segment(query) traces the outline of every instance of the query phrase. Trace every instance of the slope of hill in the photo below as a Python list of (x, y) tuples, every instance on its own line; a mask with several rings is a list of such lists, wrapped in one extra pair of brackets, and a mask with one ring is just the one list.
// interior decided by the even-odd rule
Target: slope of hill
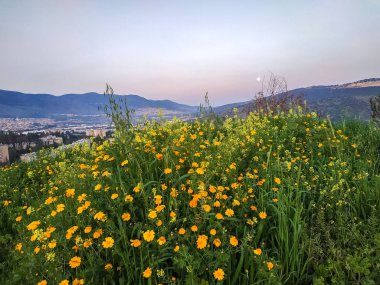
[[(68, 94), (60, 96), (55, 96), (47, 94), (28, 94), (12, 91), (0, 90), (0, 117), (43, 117), (51, 115), (63, 114), (86, 115), (99, 115), (98, 107), (103, 106), (108, 102), (108, 98), (102, 94), (95, 93), (75, 94)], [(179, 113), (192, 113), (196, 111), (196, 107), (176, 103), (169, 100), (149, 100), (143, 97), (135, 95), (123, 95), (122, 97), (126, 97), (129, 107), (137, 111), (140, 109), (161, 109)]]
[[(329, 115), (331, 119), (336, 121), (345, 118), (358, 118), (366, 120), (370, 118), (371, 114), (371, 110), (369, 101), (372, 96), (380, 95), (380, 78), (373, 78), (340, 85), (322, 86), (313, 86), (305, 88), (299, 88), (289, 91), (290, 94), (297, 95), (303, 94), (306, 101), (310, 109), (321, 113), (324, 115)], [(240, 110), (245, 110), (250, 102), (242, 102), (240, 103), (236, 103), (230, 107), (226, 105), (215, 108), (215, 111), (219, 113), (225, 113), (229, 109), (236, 107)]]

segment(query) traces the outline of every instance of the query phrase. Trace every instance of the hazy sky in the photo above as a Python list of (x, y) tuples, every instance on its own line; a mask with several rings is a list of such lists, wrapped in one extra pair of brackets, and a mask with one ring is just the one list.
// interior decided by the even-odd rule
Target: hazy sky
[(260, 88), (256, 78), (269, 71), (285, 77), (290, 88), (322, 84), (344, 83), (371, 77), (380, 77), (380, 0), (281, 0), (241, 1), (205, 0), (173, 1), (145, 0), (128, 1), (12, 0), (0, 0), (0, 89), (59, 95), (66, 93), (103, 92), (107, 81), (118, 94), (137, 94), (150, 99), (169, 99), (183, 103), (198, 105), (208, 90), (212, 105), (217, 105), (250, 99)]

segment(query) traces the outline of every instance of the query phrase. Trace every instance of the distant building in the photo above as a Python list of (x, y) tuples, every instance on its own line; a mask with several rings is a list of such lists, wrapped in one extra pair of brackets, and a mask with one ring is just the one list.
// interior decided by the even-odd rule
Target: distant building
[(93, 129), (91, 130), (86, 130), (86, 136), (89, 137), (96, 137), (105, 138), (106, 136), (106, 131), (103, 129)]
[(39, 139), (42, 141), (42, 142), (44, 146), (54, 145), (55, 144), (62, 145), (63, 143), (63, 139), (62, 137), (58, 137), (50, 135), (42, 138)]
[(8, 145), (0, 145), (0, 163), (8, 163), (9, 161), (9, 152)]
[(30, 162), (36, 159), (37, 159), (37, 155), (36, 152), (34, 152), (30, 153), (24, 154), (20, 156), (20, 160), (23, 162)]

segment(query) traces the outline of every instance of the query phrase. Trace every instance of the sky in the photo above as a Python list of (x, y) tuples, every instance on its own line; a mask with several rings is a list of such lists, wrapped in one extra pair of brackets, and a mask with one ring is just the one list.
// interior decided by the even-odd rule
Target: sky
[(249, 100), (260, 90), (261, 84), (257, 79), (271, 72), (286, 79), (289, 89), (314, 85), (326, 85), (344, 83), (380, 76), (380, 0), (241, 0), (237, 1), (213, 0), (168, 0), (110, 1), (90, 0), (0, 0), (0, 89), (32, 93), (46, 93), (57, 95), (69, 93), (104, 92), (106, 83), (110, 84), (117, 94), (135, 94), (151, 99), (167, 99), (191, 105), (200, 105), (207, 90), (212, 106)]

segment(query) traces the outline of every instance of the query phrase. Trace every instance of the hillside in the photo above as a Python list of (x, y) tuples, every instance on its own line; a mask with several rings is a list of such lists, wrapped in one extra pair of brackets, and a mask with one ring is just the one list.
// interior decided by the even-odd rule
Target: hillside
[[(333, 120), (337, 121), (343, 118), (358, 118), (368, 120), (371, 115), (371, 111), (369, 101), (371, 97), (380, 94), (380, 79), (376, 78), (361, 80), (356, 82), (339, 85), (323, 86), (313, 86), (305, 88), (299, 88), (289, 91), (290, 94), (297, 95), (303, 94), (309, 108), (325, 115), (329, 115)], [(215, 108), (215, 111), (219, 113), (225, 113), (232, 108), (236, 107), (241, 110), (245, 110), (250, 102), (242, 102), (240, 103), (236, 103), (230, 106), (226, 105)]]
[(380, 279), (380, 129), (373, 124), (360, 121), (341, 124), (331, 123), (315, 114), (301, 112), (271, 116), (259, 116), (253, 113), (245, 118), (234, 117), (224, 120), (161, 121), (130, 129), (108, 141), (79, 144), (71, 148), (40, 151), (35, 160), (28, 163), (17, 163), (0, 170), (0, 284), (74, 285), (85, 284), (182, 284), (205, 285), (270, 284), (379, 284), (375, 281)]
[[(60, 96), (55, 96), (48, 94), (28, 94), (12, 91), (0, 90), (0, 117), (45, 117), (51, 115), (65, 114), (84, 115), (95, 115), (99, 114), (98, 106), (103, 106), (108, 102), (108, 98), (102, 94), (95, 93), (75, 94), (68, 94)], [(129, 107), (138, 111), (141, 109), (161, 109), (179, 113), (191, 113), (196, 111), (196, 107), (176, 103), (169, 100), (149, 100), (143, 97), (136, 95), (117, 95), (127, 99)]]

